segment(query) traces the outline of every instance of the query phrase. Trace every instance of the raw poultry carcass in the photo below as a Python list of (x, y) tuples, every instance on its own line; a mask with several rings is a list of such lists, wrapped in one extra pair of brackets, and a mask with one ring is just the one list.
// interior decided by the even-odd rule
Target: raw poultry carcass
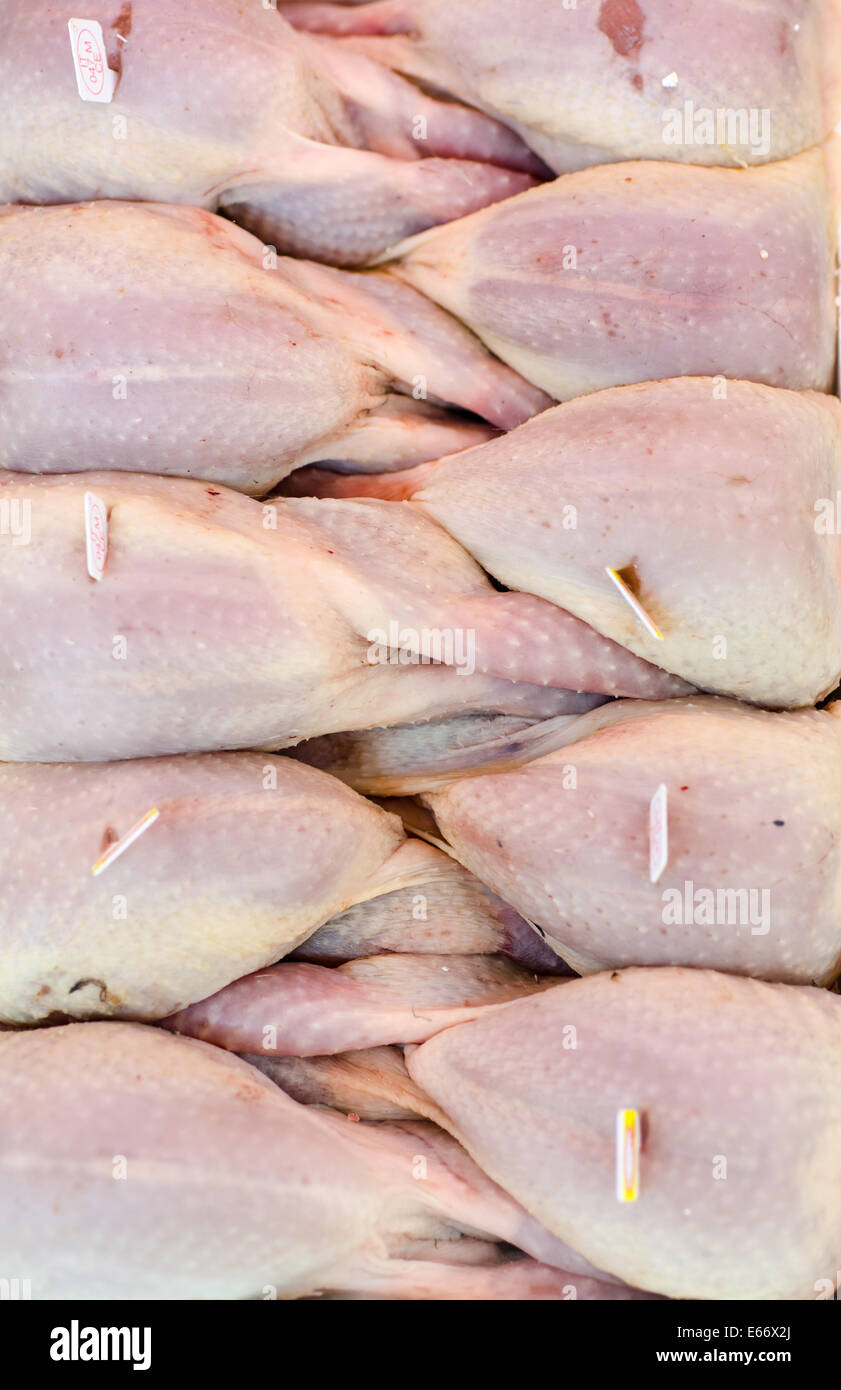
[[(328, 460), (356, 468), (400, 468), (491, 438), (496, 429), (446, 412), (442, 400), (507, 429), (549, 405), (549, 398), (493, 358), (469, 331), (417, 292), (384, 271), (361, 275), (272, 255), (252, 235), (213, 214), (189, 207), (105, 202), (63, 207), (6, 209), (0, 213), (0, 443), (4, 467), (39, 473), (103, 469), (197, 476), (250, 493), (265, 493), (298, 464)], [(44, 411), (44, 391), (50, 392), (51, 410)]]
[[(159, 1019), (298, 949), (298, 959), (277, 982), (288, 994), (296, 983), (303, 1028), (319, 1001), (332, 993), (358, 1017), (369, 997), (374, 1007), (391, 998), (393, 1014), (418, 985), (430, 1005), (469, 1007), (529, 989), (534, 977), (501, 957), (509, 957), (532, 970), (553, 971), (553, 954), (520, 917), (445, 853), (417, 840), (406, 841), (399, 820), (336, 780), (290, 759), (254, 753), (227, 753), (79, 765), (0, 764), (4, 830), (0, 843), (0, 1024), (102, 1017)], [(157, 815), (134, 843), (130, 833), (152, 811)], [(342, 976), (324, 966), (351, 961)], [(49, 847), (49, 874), (44, 874), (45, 845)]]
[[(541, 736), (541, 726), (472, 753), (475, 775), (439, 775), (431, 758), (423, 800), (434, 816), (433, 829), (469, 868), (535, 926), (578, 973), (630, 965), (680, 964), (731, 971), (796, 984), (832, 982), (841, 970), (841, 702), (826, 709), (772, 713), (714, 697), (692, 697), (668, 702), (620, 701), (546, 729), (544, 744), (556, 749), (530, 759), (529, 740)], [(417, 790), (424, 784), (422, 756), (399, 758), (389, 767), (362, 735), (355, 762), (337, 768), (341, 775), (374, 792)], [(667, 788), (668, 861), (651, 881), (649, 807), (660, 784)], [(301, 752), (328, 765), (326, 741)]]
[[(381, 66), (334, 44), (298, 35), (274, 9), (256, 0), (117, 0), (96, 14), (116, 84), (111, 102), (80, 99), (67, 21), (78, 15), (75, 4), (4, 0), (0, 17), (0, 202), (53, 203), (108, 198), (180, 203), (228, 213), (279, 249), (339, 264), (359, 264), (405, 236), (528, 187), (543, 166), (513, 132), (483, 114), (430, 96)], [(100, 72), (96, 87), (112, 79)]]
[[(841, 587), (838, 532), (841, 525), (841, 407), (835, 397), (809, 392), (798, 393), (745, 382), (697, 378), (648, 383), (593, 394), (550, 410), (507, 435), (449, 459), (400, 474), (355, 480), (312, 469), (292, 487), (345, 495), (407, 496), (448, 531), (503, 585), (551, 600), (618, 644), (704, 689), (775, 707), (811, 705), (834, 689), (841, 677)], [(606, 570), (616, 571), (642, 606), (655, 632), (635, 612)]]
[[(0, 760), (50, 762), (94, 761), (229, 748), (280, 747), (337, 730), (428, 720), (470, 710), (508, 712), (529, 719), (581, 712), (614, 693), (659, 698), (688, 692), (687, 685), (617, 646), (553, 605), (530, 595), (500, 593), (463, 549), (418, 509), (377, 501), (291, 500), (265, 506), (239, 494), (193, 481), (113, 473), (34, 477), (0, 474)], [(107, 557), (102, 581), (91, 578), (86, 567), (85, 493), (98, 497), (108, 517)]]
[[(337, 1114), (297, 1104), (252, 1066), (220, 1050), (139, 1024), (105, 1022), (0, 1034), (0, 1253), (4, 1270), (26, 1272), (34, 1299), (286, 1299), (324, 1292), (374, 1298), (628, 1299), (646, 1297), (602, 1275), (545, 1229), (483, 1174), (453, 1140), (430, 1124), (358, 1125)], [(510, 1245), (532, 1257), (512, 1260)]]
[(282, 1057), (315, 1057), (388, 1045), (418, 1043), (440, 1031), (552, 985), (509, 961), (492, 956), (394, 954), (355, 960), (336, 968), (286, 961), (243, 978), (166, 1019), (166, 1028), (242, 1053)]
[[(760, 982), (712, 972), (668, 967), (607, 973), (566, 983), (438, 1035), (408, 1056), (410, 1075), (446, 1115), (446, 1122), (487, 1174), (552, 1231), (596, 1264), (631, 1283), (682, 1299), (814, 1300), (826, 1287), (834, 1288), (841, 1265), (841, 999), (823, 990)], [(636, 1109), (641, 1132), (637, 1201), (616, 1201), (616, 1112)]]
[(376, 895), (354, 904), (305, 938), (287, 957), (292, 960), (327, 966), (339, 965), (365, 957), (390, 954), (484, 956), (501, 954), (540, 974), (569, 973), (563, 963), (514, 910), (448, 854), (421, 839), (412, 839), (390, 866), (400, 872), (383, 876)]
[(826, 146), (771, 165), (745, 170), (707, 169), (653, 161), (608, 165), (575, 173), (407, 241), (388, 255), (389, 266), (466, 323), (499, 357), (558, 400), (613, 385), (680, 375), (722, 374), (796, 388), (831, 389), (836, 350), (835, 269), (838, 221), (838, 148), (835, 136)]
[(294, 3), (280, 5), (296, 28), (345, 37), (346, 46), (376, 58), (400, 72), (479, 107), (506, 122), (558, 172), (623, 158), (673, 159), (702, 164), (743, 165), (792, 155), (822, 140), (839, 120), (839, 27), (837, 6), (828, 0), (707, 0), (692, 6), (684, 0), (464, 0), (375, 0), (364, 4)]

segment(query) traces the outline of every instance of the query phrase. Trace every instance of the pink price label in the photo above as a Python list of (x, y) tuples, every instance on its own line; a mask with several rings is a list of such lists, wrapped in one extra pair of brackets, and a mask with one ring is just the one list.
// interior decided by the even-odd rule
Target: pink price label
[(86, 548), (87, 567), (89, 575), (96, 580), (102, 580), (108, 553), (108, 519), (105, 504), (94, 493), (86, 492), (84, 497)]

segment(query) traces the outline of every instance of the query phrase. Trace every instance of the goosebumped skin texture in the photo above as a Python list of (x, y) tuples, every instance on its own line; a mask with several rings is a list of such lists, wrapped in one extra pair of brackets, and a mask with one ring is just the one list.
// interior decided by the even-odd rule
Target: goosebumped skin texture
[[(192, 481), (116, 473), (32, 477), (0, 474), (0, 581), (0, 758), (15, 761), (96, 761), (225, 748), (282, 747), (331, 731), (418, 721), (476, 708), (542, 719), (600, 704), (601, 694), (576, 694), (588, 647), (602, 640), (579, 623), (577, 648), (562, 643), (575, 621), (532, 596), (500, 594), (464, 550), (418, 510), (383, 502), (290, 500), (265, 508), (249, 498)], [(604, 693), (684, 694), (684, 684), (619, 650), (618, 668), (603, 671)], [(85, 565), (84, 494), (92, 489), (110, 512), (108, 562), (102, 582), (89, 579)]]
[(700, 169), (653, 161), (605, 166), (572, 174), (445, 227), (411, 239), (388, 255), (400, 275), (463, 320), (502, 359), (559, 401), (610, 386), (669, 377), (723, 374), (792, 388), (832, 389), (836, 350), (837, 140), (774, 165), (745, 170)]
[[(707, 0), (688, 15), (682, 0), (600, 0), (576, 6), (519, 0), (516, 9), (500, 0), (383, 0), (358, 6), (315, 3), (284, 3), (284, 15), (299, 28), (348, 37), (345, 43), (402, 71), (430, 82), (508, 122), (559, 173), (597, 163), (627, 158), (671, 159), (703, 164), (742, 165), (792, 155), (822, 140), (838, 121), (838, 16), (832, 0), (769, 0), (760, 7), (746, 0)], [(722, 108), (755, 113), (753, 132), (708, 143), (690, 142), (691, 126), (678, 144), (666, 142), (664, 114), (676, 107), (682, 115), (689, 100), (697, 111)], [(762, 137), (761, 113), (769, 112), (767, 140)]]
[[(630, 1298), (647, 1296), (594, 1279), (592, 1266), (545, 1230), (485, 1176), (454, 1141), (431, 1125), (383, 1126), (352, 1125), (345, 1117), (296, 1104), (251, 1066), (228, 1053), (139, 1024), (83, 1023), (0, 1036), (0, 1096), (4, 1117), (0, 1161), (4, 1263), (28, 1271), (34, 1299), (154, 1299), (299, 1297), (324, 1290), (365, 1297), (560, 1298), (575, 1283), (580, 1298)], [(534, 1258), (500, 1266), (499, 1240), (532, 1252)], [(412, 1166), (422, 1157), (428, 1181), (417, 1182)]]
[(4, 466), (35, 473), (101, 469), (193, 476), (221, 482), (248, 493), (263, 494), (301, 463), (332, 459), (333, 465), (392, 468), (449, 453), (493, 436), (496, 430), (411, 397), (414, 384), (422, 378), (432, 399), (445, 399), (508, 429), (551, 402), (492, 357), (470, 332), (409, 287), (384, 272), (365, 277), (268, 254), (261, 242), (233, 224), (197, 208), (105, 202), (62, 207), (8, 208), (0, 213), (0, 431)]
[[(556, 1234), (625, 1280), (678, 1298), (811, 1300), (836, 1282), (841, 1242), (841, 999), (822, 990), (764, 983), (711, 972), (668, 968), (604, 974), (555, 986), (552, 990), (436, 1036), (407, 1057), (410, 1075), (448, 1115), (450, 1127), (483, 1168)], [(616, 1110), (627, 1106), (642, 1112), (639, 1200), (621, 1204), (615, 1197)]]
[(486, 1010), (546, 987), (537, 977), (498, 956), (479, 956), (390, 954), (355, 960), (334, 968), (289, 961), (245, 977), (167, 1019), (164, 1026), (177, 1033), (195, 1037), (233, 1051), (283, 1057), (312, 1057), (387, 1045), (419, 1043), (443, 1028), (466, 1021)]
[(291, 959), (332, 966), (358, 958), (392, 952), (416, 954), (491, 955), (499, 953), (538, 973), (563, 973), (563, 964), (520, 916), (448, 854), (415, 838), (405, 844), (395, 865), (395, 885), (402, 877), (403, 885), (395, 888), (385, 870), (380, 876), (381, 891), (332, 918), (289, 953)]
[(257, 1053), (240, 1055), (301, 1104), (326, 1106), (372, 1121), (413, 1119), (428, 1114), (430, 1101), (408, 1076), (402, 1047), (382, 1046), (362, 1051), (308, 1058), (284, 1058)]
[[(618, 702), (574, 721), (558, 740), (559, 749), (519, 769), (466, 779), (425, 796), (443, 835), (466, 865), (544, 931), (561, 955), (581, 974), (611, 967), (676, 964), (712, 968), (797, 984), (828, 983), (838, 974), (841, 960), (841, 707), (772, 714), (710, 696), (663, 702)], [(660, 782), (667, 786), (669, 861), (657, 883), (650, 883), (648, 806)], [(697, 890), (731, 897), (695, 899)]]
[[(259, 754), (237, 753), (79, 765), (0, 765), (0, 799), (5, 827), (0, 840), (0, 918), (3, 949), (0, 976), (0, 1019), (7, 1023), (43, 1022), (52, 1016), (159, 1018), (286, 954), (316, 927), (376, 887), (379, 876), (398, 880), (404, 837), (399, 821), (335, 780), (291, 760)], [(120, 839), (153, 807), (160, 818), (97, 877), (91, 869), (107, 846)]]
[[(110, 64), (120, 80), (109, 105), (84, 101), (78, 96), (67, 26), (75, 10), (69, 0), (34, 7), (25, 0), (5, 0), (0, 31), (0, 202), (70, 203), (91, 197), (179, 203), (227, 212), (279, 249), (340, 264), (359, 264), (405, 236), (528, 187), (536, 161), (515, 135), (480, 113), (425, 97), (412, 85), (363, 58), (295, 34), (275, 9), (221, 0), (132, 0), (99, 12)], [(413, 122), (421, 114), (432, 128), (425, 143), (412, 138)]]
[[(712, 379), (675, 379), (610, 390), (557, 407), (522, 428), (422, 474), (414, 500), (468, 549), (498, 581), (555, 602), (615, 641), (702, 688), (771, 706), (810, 705), (837, 686), (841, 669), (841, 591), (835, 510), (841, 481), (841, 408), (834, 397), (775, 389), (749, 382), (727, 381), (725, 400)], [(605, 566), (629, 572), (631, 586), (665, 640), (652, 638), (605, 574)]]

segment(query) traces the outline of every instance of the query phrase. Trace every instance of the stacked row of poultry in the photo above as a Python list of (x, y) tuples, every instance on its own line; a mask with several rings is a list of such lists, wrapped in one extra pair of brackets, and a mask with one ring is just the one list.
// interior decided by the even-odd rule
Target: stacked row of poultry
[(221, 0), (133, 0), (78, 19), (69, 4), (5, 0), (0, 17), (0, 985), (0, 1279), (26, 1280), (35, 1298), (810, 1299), (832, 1296), (841, 1261), (841, 834), (841, 617), (841, 404), (835, 396), (841, 23), (840, 0), (707, 0), (701, 11), (663, 0), (383, 0), (338, 4)]

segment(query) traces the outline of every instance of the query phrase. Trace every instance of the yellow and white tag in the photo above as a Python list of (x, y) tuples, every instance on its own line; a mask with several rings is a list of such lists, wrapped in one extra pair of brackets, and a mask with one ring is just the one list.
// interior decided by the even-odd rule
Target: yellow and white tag
[(664, 641), (663, 635), (653, 622), (635, 595), (622, 577), (619, 571), (609, 567), (605, 567), (605, 571), (615, 585), (619, 592), (631, 608), (637, 618), (655, 640)]
[(621, 1109), (617, 1112), (616, 1123), (616, 1193), (618, 1201), (624, 1203), (636, 1201), (639, 1194), (639, 1171), (641, 1124), (640, 1113), (635, 1109)]
[(112, 101), (118, 76), (108, 65), (106, 47), (102, 27), (98, 21), (73, 18), (68, 21), (72, 54), (79, 96), (86, 101), (108, 103)]
[(93, 876), (97, 876), (126, 851), (158, 818), (160, 814), (158, 808), (152, 808), (120, 839), (113, 843), (93, 866), (92, 871)]
[(87, 570), (92, 579), (102, 581), (108, 553), (108, 519), (106, 506), (100, 498), (91, 492), (85, 492), (84, 499), (85, 530)]
[(668, 797), (666, 785), (660, 784), (651, 799), (649, 806), (649, 858), (650, 880), (653, 884), (658, 882), (668, 862), (669, 852), (668, 819)]

